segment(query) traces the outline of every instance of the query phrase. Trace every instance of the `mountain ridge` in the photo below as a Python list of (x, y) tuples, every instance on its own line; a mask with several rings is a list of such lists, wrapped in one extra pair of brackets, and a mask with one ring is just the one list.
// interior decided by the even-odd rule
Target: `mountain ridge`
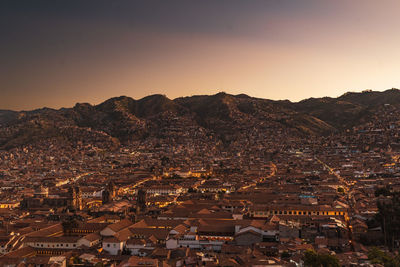
[[(311, 97), (307, 98), (297, 101), (292, 101), (287, 99), (283, 99), (275, 100), (264, 98), (250, 96), (243, 93), (234, 95), (222, 91), (213, 95), (200, 95), (182, 96), (171, 99), (164, 94), (153, 94), (137, 99), (124, 95), (109, 98), (103, 101), (98, 104), (93, 104), (86, 102), (78, 102), (74, 105), (83, 105), (98, 106), (110, 100), (124, 98), (133, 99), (131, 100), (139, 101), (150, 97), (157, 96), (163, 96), (169, 100), (174, 101), (178, 99), (198, 97), (209, 96), (216, 96), (220, 94), (230, 95), (230, 96), (242, 98), (250, 98), (254, 99), (265, 100), (273, 102), (285, 103), (296, 104), (307, 101), (322, 99), (342, 99), (347, 97), (351, 95), (356, 96), (371, 94), (380, 95), (390, 93), (394, 93), (396, 97), (400, 97), (400, 89), (395, 88), (391, 88), (383, 91), (363, 90), (365, 91), (357, 92), (349, 91), (337, 97), (323, 96), (325, 97)], [(55, 110), (60, 110), (72, 108), (72, 107), (51, 108), (49, 107), (43, 107), (39, 108), (26, 110), (0, 109), (0, 113), (5, 112), (29, 112), (36, 111), (44, 109)], [(393, 98), (388, 102), (393, 102), (394, 100)]]
[[(292, 102), (288, 100), (272, 100), (253, 97), (243, 94), (233, 95), (222, 92), (212, 95), (199, 95), (170, 99), (164, 95), (159, 94), (151, 95), (136, 100), (127, 96), (114, 97), (94, 106), (88, 103), (77, 103), (74, 107), (57, 109), (43, 108), (30, 111), (20, 111), (0, 110), (0, 148), (7, 149), (28, 143), (32, 140), (63, 135), (63, 129), (76, 129), (71, 131), (93, 131), (94, 135), (106, 136), (115, 143), (115, 138), (120, 142), (128, 142), (134, 140), (144, 140), (150, 136), (158, 136), (169, 127), (179, 128), (179, 121), (185, 121), (185, 127), (192, 128), (201, 128), (224, 141), (230, 142), (239, 138), (240, 132), (252, 128), (261, 130), (270, 129), (283, 129), (288, 131), (290, 135), (303, 136), (311, 135), (320, 136), (342, 131), (368, 121), (380, 109), (387, 104), (398, 106), (400, 102), (400, 89), (390, 89), (382, 92), (372, 91), (364, 91), (359, 93), (349, 92), (337, 97), (310, 98), (297, 102)], [(181, 129), (183, 135), (185, 129)]]

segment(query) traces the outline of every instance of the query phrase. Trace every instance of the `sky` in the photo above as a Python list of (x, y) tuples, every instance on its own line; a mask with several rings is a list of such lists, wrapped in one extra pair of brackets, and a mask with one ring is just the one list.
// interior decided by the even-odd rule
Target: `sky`
[(400, 1), (396, 0), (234, 0), (167, 0), (120, 1), (116, 0), (47, 0), (2, 0), (0, 4), (0, 109), (26, 110), (44, 107), (59, 108), (72, 106), (79, 101), (97, 104), (111, 97), (125, 95), (138, 99), (151, 94), (164, 94), (171, 98), (203, 94), (214, 94), (222, 91), (233, 94), (246, 94), (255, 97), (296, 101), (311, 97), (338, 96), (348, 91), (381, 90), (400, 87)]

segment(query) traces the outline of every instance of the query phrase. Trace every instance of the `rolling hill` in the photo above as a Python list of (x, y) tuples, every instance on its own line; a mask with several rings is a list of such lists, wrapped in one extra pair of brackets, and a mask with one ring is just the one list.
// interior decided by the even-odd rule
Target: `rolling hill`
[[(186, 127), (199, 127), (211, 134), (215, 135), (222, 140), (234, 140), (246, 129), (257, 129), (261, 131), (277, 129), (286, 129), (290, 134), (302, 137), (310, 135), (319, 136), (336, 133), (372, 120), (373, 115), (386, 105), (400, 106), (400, 91), (396, 89), (391, 89), (383, 92), (367, 91), (359, 93), (347, 93), (337, 98), (311, 98), (295, 103), (288, 101), (276, 101), (251, 97), (243, 94), (239, 95), (232, 95), (222, 92), (215, 95), (203, 95), (177, 98), (172, 100), (163, 95), (152, 95), (136, 100), (126, 96), (122, 96), (109, 99), (98, 105), (93, 105), (86, 103), (79, 103), (71, 108), (56, 109), (43, 108), (38, 110), (17, 112), (16, 111), (0, 110), (0, 149), (7, 149), (45, 139), (54, 137), (74, 139), (79, 140), (83, 130), (87, 135), (93, 135), (95, 141), (104, 142), (106, 138), (113, 142), (129, 142), (133, 140), (144, 140), (150, 136), (158, 136), (163, 129), (172, 125), (184, 134)], [(184, 126), (176, 126), (179, 121), (185, 121)]]

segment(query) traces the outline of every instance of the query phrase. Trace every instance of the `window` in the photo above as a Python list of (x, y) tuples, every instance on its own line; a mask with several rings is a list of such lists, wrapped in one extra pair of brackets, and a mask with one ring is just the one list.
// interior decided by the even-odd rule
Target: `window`
[(292, 211), (289, 211), (289, 215), (292, 215)]
[(110, 247), (110, 244), (107, 244), (107, 247)]

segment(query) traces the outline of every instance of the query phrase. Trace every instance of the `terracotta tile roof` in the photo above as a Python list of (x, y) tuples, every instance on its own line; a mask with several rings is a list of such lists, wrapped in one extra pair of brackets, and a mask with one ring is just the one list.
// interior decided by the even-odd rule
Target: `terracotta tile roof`
[(108, 225), (107, 228), (108, 228), (115, 232), (119, 232), (119, 231), (132, 225), (134, 224), (129, 220), (127, 219), (124, 219), (120, 221), (119, 222)]
[(145, 245), (146, 243), (147, 242), (143, 239), (137, 238), (133, 238), (129, 239), (126, 243), (128, 245)]
[(4, 256), (4, 258), (22, 258), (31, 257), (36, 255), (36, 250), (30, 247), (24, 247), (8, 253), (1, 257), (0, 258), (1, 260)]
[(23, 242), (25, 243), (30, 242), (36, 242), (55, 243), (73, 243), (77, 242), (80, 238), (79, 236), (60, 236), (58, 237), (26, 237)]
[(131, 232), (131, 236), (136, 236), (134, 235), (146, 237), (148, 238), (153, 235), (154, 236), (158, 239), (161, 240), (165, 240), (168, 235), (170, 230), (165, 229), (149, 228), (129, 228), (130, 232)]
[(159, 220), (151, 218), (146, 218), (136, 223), (131, 227), (136, 228), (152, 228), (154, 227), (159, 228), (171, 228), (175, 227), (180, 224), (183, 223), (183, 220)]
[(42, 229), (31, 233), (28, 233), (27, 236), (36, 237), (44, 237), (60, 235), (63, 233), (63, 228), (61, 224), (56, 224)]
[(103, 243), (120, 243), (123, 242), (116, 237), (107, 237), (103, 239)]
[(153, 267), (157, 267), (159, 266), (158, 261), (157, 259), (154, 259), (146, 257), (141, 257), (133, 256), (128, 259), (128, 260), (121, 263), (118, 267), (135, 267), (142, 266)]
[(88, 241), (91, 242), (101, 239), (101, 236), (97, 233), (92, 233), (87, 235), (83, 237), (81, 237)]
[(249, 230), (247, 231), (246, 231), (235, 234), (235, 236), (238, 236), (250, 234), (260, 237), (261, 235), (261, 233), (259, 233), (253, 230)]

